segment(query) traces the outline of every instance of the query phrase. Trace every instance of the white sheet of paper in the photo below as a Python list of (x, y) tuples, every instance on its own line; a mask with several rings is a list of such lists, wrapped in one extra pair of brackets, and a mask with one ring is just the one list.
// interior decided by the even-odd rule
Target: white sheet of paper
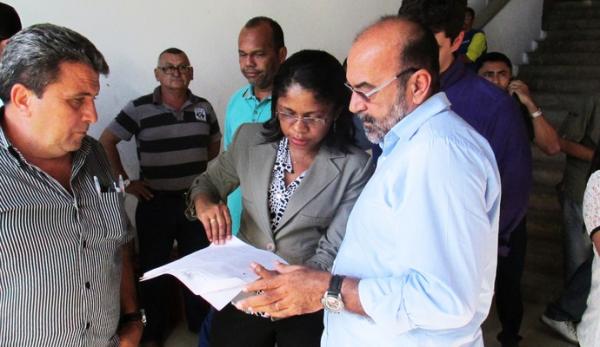
[(140, 280), (146, 280), (167, 274), (175, 276), (195, 294), (201, 296), (219, 311), (230, 302), (243, 288), (247, 284), (259, 278), (253, 271), (249, 265), (253, 262), (258, 263), (268, 269), (274, 269), (276, 261), (287, 263), (283, 259), (274, 253), (256, 248), (234, 237), (224, 245), (218, 245), (212, 244), (208, 247), (175, 261), (146, 272)]

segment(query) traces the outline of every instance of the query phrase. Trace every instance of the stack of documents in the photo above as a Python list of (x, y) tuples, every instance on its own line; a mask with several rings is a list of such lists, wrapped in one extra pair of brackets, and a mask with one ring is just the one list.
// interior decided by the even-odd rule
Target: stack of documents
[(270, 270), (274, 269), (276, 262), (287, 263), (275, 253), (258, 249), (245, 243), (233, 235), (231, 240), (222, 245), (212, 244), (208, 247), (191, 254), (178, 260), (152, 270), (145, 273), (141, 279), (143, 281), (167, 274), (175, 276), (195, 294), (201, 296), (219, 311), (243, 290), (245, 285), (259, 279), (250, 266), (252, 262), (260, 264)]

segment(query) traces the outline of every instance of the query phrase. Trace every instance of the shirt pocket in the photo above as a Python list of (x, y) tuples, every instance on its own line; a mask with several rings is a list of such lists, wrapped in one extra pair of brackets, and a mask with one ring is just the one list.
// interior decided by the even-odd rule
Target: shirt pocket
[(128, 218), (125, 212), (124, 195), (118, 192), (102, 192), (98, 197), (100, 220), (104, 228), (104, 236), (108, 239), (121, 239), (125, 237), (128, 229)]

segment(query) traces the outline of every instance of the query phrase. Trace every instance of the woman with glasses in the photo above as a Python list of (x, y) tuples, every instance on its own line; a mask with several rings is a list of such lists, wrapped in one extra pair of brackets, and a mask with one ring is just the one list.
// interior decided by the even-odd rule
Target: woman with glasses
[[(283, 63), (274, 79), (272, 95), (272, 118), (263, 124), (246, 124), (239, 128), (230, 147), (216, 159), (206, 172), (196, 178), (190, 190), (190, 207), (195, 208), (197, 218), (203, 223), (209, 240), (222, 245), (231, 235), (231, 223), (225, 200), (229, 193), (240, 185), (243, 198), (243, 212), (238, 237), (255, 247), (275, 252), (290, 264), (302, 264), (329, 271), (344, 235), (348, 215), (373, 170), (368, 155), (354, 146), (352, 116), (348, 109), (350, 91), (344, 86), (345, 74), (341, 65), (334, 57), (323, 51), (304, 50), (293, 55)], [(237, 310), (234, 306), (229, 305), (214, 314), (210, 336), (210, 346), (319, 346), (322, 329), (322, 312), (274, 321)]]

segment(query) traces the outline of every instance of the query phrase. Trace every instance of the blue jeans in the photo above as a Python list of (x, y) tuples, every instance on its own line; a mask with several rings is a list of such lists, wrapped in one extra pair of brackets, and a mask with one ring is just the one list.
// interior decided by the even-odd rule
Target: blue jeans
[(560, 196), (563, 215), (563, 236), (564, 258), (565, 286), (561, 295), (556, 301), (547, 306), (545, 313), (549, 318), (560, 321), (571, 321), (576, 322), (580, 321), (586, 307), (586, 303), (591, 284), (591, 267), (593, 256), (592, 244), (584, 226), (581, 204), (566, 196)]

